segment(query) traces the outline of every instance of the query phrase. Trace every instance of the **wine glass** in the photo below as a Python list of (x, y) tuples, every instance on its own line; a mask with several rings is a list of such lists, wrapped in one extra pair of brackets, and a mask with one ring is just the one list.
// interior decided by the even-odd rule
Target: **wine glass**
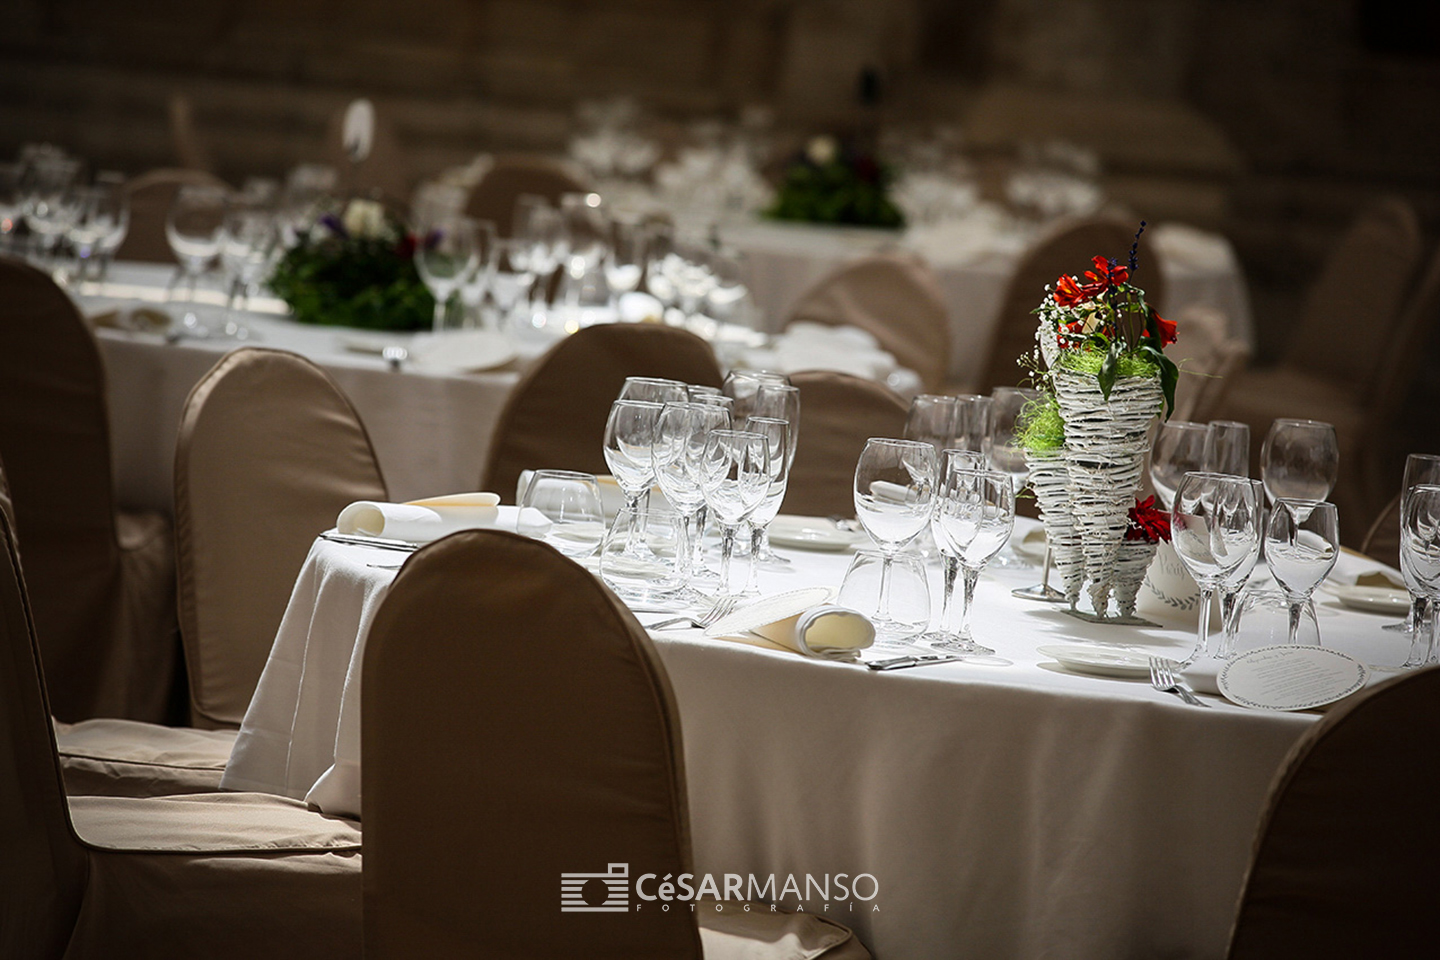
[(700, 307), (719, 283), (710, 266), (709, 253), (703, 245), (692, 243), (676, 243), (674, 254), (665, 261), (668, 274), (678, 294), (680, 308), (686, 318), (696, 317), (700, 312)]
[[(787, 482), (798, 449), (801, 399), (799, 388), (784, 382), (762, 379), (755, 394), (748, 420), (769, 418), (785, 421), (787, 426), (784, 448), (785, 462), (783, 472)], [(758, 541), (759, 559), (766, 562), (788, 566), (790, 561), (773, 552), (768, 540), (768, 521), (760, 528)], [(774, 505), (778, 513), (779, 500)]]
[(69, 233), (69, 237), (77, 262), (77, 278), (84, 281), (91, 272), (90, 264), (100, 262), (108, 242), (117, 232), (122, 240), (128, 228), (129, 206), (122, 183), (97, 180), (96, 184), (79, 192), (75, 219)]
[(1340, 548), (1336, 507), (1332, 503), (1282, 497), (1275, 500), (1265, 535), (1265, 556), (1272, 575), (1285, 593), (1290, 608), (1289, 627), (1291, 644), (1296, 643), (1301, 613), (1315, 587), (1327, 577), (1337, 561)]
[[(667, 500), (679, 516), (686, 541), (681, 547), (680, 572), (683, 583), (688, 585), (694, 577), (695, 548), (691, 544), (691, 528), (704, 505), (704, 495), (700, 485), (699, 466), (706, 438), (711, 431), (730, 428), (729, 414), (719, 407), (689, 402), (669, 402), (664, 405), (657, 421), (652, 456), (653, 467), (657, 481)], [(697, 530), (694, 535), (697, 540), (701, 531)]]
[(735, 318), (749, 292), (745, 279), (744, 255), (731, 248), (710, 249), (707, 260), (709, 271), (713, 279), (713, 285), (706, 296), (706, 313), (719, 320), (730, 320)]
[(992, 435), (993, 403), (991, 397), (967, 394), (957, 395), (956, 428), (950, 447), (978, 454), (979, 458), (973, 464), (975, 468), (985, 469)]
[(733, 400), (732, 415), (737, 421), (743, 422), (753, 411), (754, 402), (761, 384), (766, 382), (787, 385), (791, 382), (784, 375), (768, 371), (737, 370), (733, 370), (727, 375), (722, 387), (722, 392)]
[(608, 251), (610, 229), (608, 215), (604, 209), (600, 195), (595, 193), (566, 193), (560, 198), (560, 213), (565, 239), (566, 254), (564, 258), (567, 286), (567, 306), (579, 308), (585, 278), (591, 271), (600, 266)]
[(626, 400), (630, 399), (647, 401), (655, 403), (682, 403), (688, 401), (687, 385), (681, 381), (666, 379), (633, 376), (626, 378), (618, 399)]
[(1177, 554), (1199, 586), (1201, 599), (1196, 647), (1184, 662), (1190, 663), (1206, 652), (1212, 595), (1221, 582), (1243, 563), (1261, 536), (1259, 521), (1260, 504), (1256, 502), (1256, 492), (1248, 478), (1202, 472), (1192, 472), (1184, 476), (1176, 490), (1172, 511), (1172, 543)]
[[(1440, 598), (1440, 485), (1422, 484), (1410, 489), (1404, 499), (1402, 511), (1400, 553), (1418, 590), (1434, 610)], [(1435, 662), (1437, 650), (1436, 634), (1440, 627), (1440, 617), (1432, 617), (1432, 626), (1426, 652), (1420, 663)], [(1422, 627), (1417, 622), (1416, 631), (1418, 637)], [(1407, 661), (1406, 667), (1421, 665)]]
[(750, 560), (746, 586), (742, 593), (746, 595), (758, 594), (757, 576), (759, 562), (766, 559), (767, 534), (768, 526), (776, 517), (786, 493), (793, 446), (790, 421), (774, 417), (752, 416), (746, 421), (745, 430), (763, 436), (767, 443), (769, 460), (768, 471), (769, 482), (765, 495), (746, 521), (750, 534)]
[(904, 433), (907, 439), (928, 442), (939, 452), (951, 447), (956, 433), (959, 402), (955, 397), (939, 395), (921, 394), (912, 399), (908, 413)]
[[(995, 650), (974, 643), (971, 626), (971, 613), (975, 587), (982, 569), (1007, 543), (1013, 530), (1014, 510), (1014, 490), (1010, 476), (997, 471), (975, 470), (967, 467), (967, 459), (956, 451), (948, 451), (937, 489), (931, 527), (936, 542), (945, 558), (944, 600), (939, 631), (926, 637), (934, 647), (973, 656), (993, 654)], [(961, 621), (958, 631), (951, 629), (952, 598), (957, 568), (963, 575), (964, 588)]]
[(484, 305), (486, 294), (490, 291), (497, 268), (497, 233), (495, 223), (489, 220), (475, 220), (477, 265), (461, 288), (460, 293), (466, 314), (466, 326), (488, 327)]
[[(1223, 578), (1219, 585), (1222, 634), (1223, 638), (1218, 659), (1227, 660), (1234, 656), (1237, 624), (1237, 610), (1242, 592), (1261, 555), (1263, 537), (1259, 537), (1239, 565)], [(1262, 482), (1251, 479), (1251, 484), (1258, 510), (1263, 514), (1264, 492)]]
[[(1001, 386), (992, 390), (990, 437), (987, 469), (1004, 473), (1010, 477), (1017, 498), (1026, 485), (1028, 477), (1028, 464), (1025, 457), (1025, 450), (1019, 439), (1019, 423), (1022, 411), (1030, 404), (1039, 399), (1039, 391), (1032, 388)], [(998, 553), (992, 562), (1001, 567), (1033, 566), (1015, 552), (1012, 542), (1008, 549)]]
[[(195, 307), (198, 278), (219, 255), (227, 204), (227, 192), (219, 187), (187, 185), (178, 190), (168, 212), (166, 227), (167, 240), (180, 265), (181, 274), (188, 288), (188, 308), (181, 321), (185, 331), (197, 336), (209, 336), (211, 332), (197, 317)], [(172, 284), (172, 295), (176, 284)]]
[(248, 329), (232, 320), (236, 300), (243, 297), (247, 303), (252, 289), (263, 280), (266, 272), (273, 263), (280, 243), (280, 231), (273, 211), (263, 206), (237, 198), (226, 212), (222, 227), (220, 250), (220, 262), (229, 281), (225, 312), (225, 332), (242, 340), (249, 336)]
[(39, 153), (31, 158), (23, 173), (23, 187), (25, 199), (24, 218), (26, 226), (37, 238), (42, 260), (52, 265), (58, 243), (71, 227), (77, 212), (77, 197), (74, 187), (83, 163), (79, 159), (67, 156), (59, 151), (49, 150)]
[(446, 319), (450, 298), (467, 283), (479, 265), (479, 248), (475, 220), (451, 215), (439, 217), (420, 224), (414, 256), (416, 270), (434, 298), (435, 306), (433, 329), (435, 333), (442, 333), (447, 327)]
[(707, 436), (697, 471), (707, 508), (721, 530), (722, 548), (718, 595), (731, 597), (730, 568), (736, 534), (740, 526), (764, 499), (770, 487), (769, 450), (767, 437), (746, 431), (716, 430)]
[(1273, 423), (1261, 447), (1262, 477), (1267, 497), (1271, 503), (1282, 498), (1315, 501), (1323, 501), (1328, 497), (1337, 479), (1339, 454), (1335, 430), (1331, 424), (1318, 421), (1301, 419), (1277, 419)]
[(535, 285), (535, 300), (544, 300), (548, 295), (548, 280), (567, 255), (563, 220), (559, 212), (542, 196), (523, 194), (517, 197), (511, 235), (519, 242), (513, 254), (519, 258), (517, 265), (535, 276), (538, 281)]
[(607, 286), (613, 300), (638, 288), (645, 265), (649, 233), (643, 224), (617, 219), (611, 222), (611, 238), (604, 259), (604, 269)]
[(1203, 458), (1205, 471), (1250, 477), (1250, 430), (1248, 424), (1235, 421), (1210, 421), (1207, 426)]
[(493, 266), (489, 282), (491, 297), (502, 321), (510, 317), (521, 302), (525, 300), (535, 279), (535, 274), (528, 269), (528, 263), (522, 252), (522, 242), (515, 239), (497, 239), (494, 246)]
[[(1423, 623), (1428, 611), (1428, 601), (1407, 566), (1407, 556), (1402, 552), (1399, 558), (1402, 577), (1411, 596), (1411, 606), (1407, 619), (1397, 624), (1386, 624), (1383, 629), (1402, 631), (1410, 633), (1412, 637), (1412, 649), (1405, 666), (1420, 666), (1423, 662), (1421, 644)], [(1401, 517), (1403, 526), (1404, 504), (1410, 492), (1415, 486), (1440, 484), (1440, 456), (1421, 454), (1409, 454), (1407, 458), (1402, 481), (1401, 504)]]
[(1172, 420), (1162, 425), (1152, 448), (1150, 474), (1157, 498), (1164, 509), (1172, 509), (1176, 491), (1187, 473), (1204, 471), (1206, 441), (1209, 431), (1206, 425), (1188, 421)]
[(859, 457), (854, 478), (854, 500), (856, 515), (884, 558), (878, 607), (874, 618), (879, 643), (892, 645), (902, 633), (889, 615), (889, 573), (894, 556), (928, 525), (934, 494), (938, 458), (934, 447), (923, 441), (871, 437)]
[(647, 494), (654, 479), (653, 448), (657, 423), (664, 405), (654, 402), (624, 399), (613, 402), (606, 425), (603, 442), (606, 463), (626, 498), (626, 507), (643, 518), (642, 498)]
[(537, 470), (532, 475), (521, 499), (517, 522), (517, 532), (543, 541), (559, 550), (563, 555), (576, 560), (591, 556), (599, 549), (606, 530), (597, 478), (593, 474), (560, 470)]

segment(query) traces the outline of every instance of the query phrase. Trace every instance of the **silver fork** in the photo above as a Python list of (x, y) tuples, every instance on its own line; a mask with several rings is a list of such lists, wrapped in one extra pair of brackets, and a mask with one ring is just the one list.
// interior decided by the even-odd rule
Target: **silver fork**
[(1150, 657), (1149, 662), (1152, 686), (1162, 692), (1174, 693), (1188, 704), (1201, 707), (1209, 707), (1174, 675), (1174, 662), (1166, 658)]
[(733, 611), (737, 603), (737, 597), (722, 597), (716, 599), (712, 607), (697, 617), (685, 616), (676, 617), (644, 626), (648, 630), (659, 629), (681, 623), (689, 623), (698, 628), (704, 629), (712, 625)]

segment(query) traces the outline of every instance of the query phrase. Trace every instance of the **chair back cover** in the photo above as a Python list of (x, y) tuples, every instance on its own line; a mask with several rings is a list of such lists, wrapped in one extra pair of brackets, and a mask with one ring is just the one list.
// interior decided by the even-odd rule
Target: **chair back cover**
[(695, 385), (721, 386), (724, 378), (711, 347), (702, 339), (686, 331), (662, 325), (619, 323), (587, 327), (559, 342), (530, 369), (510, 395), (498, 419), (480, 488), (510, 497), (522, 471), (529, 469), (572, 469), (601, 475), (610, 472), (603, 455), (604, 429), (612, 402), (617, 399), (627, 377), (638, 376), (672, 379)]
[(302, 357), (277, 350), (244, 348), (228, 354), (193, 387), (182, 417), (175, 461), (175, 500), (180, 623), (188, 665), (192, 723), (204, 727), (238, 725), (252, 697), (301, 566), (316, 535), (333, 526), (340, 511), (354, 500), (386, 500), (386, 489), (367, 432), (347, 398), (322, 370)]
[[(1092, 259), (1103, 255), (1126, 263), (1133, 240), (1134, 229), (1128, 225), (1105, 219), (1085, 219), (1063, 224), (1037, 243), (1022, 259), (1007, 285), (980, 382), (973, 385), (974, 392), (988, 395), (996, 386), (1018, 386), (1025, 374), (1016, 361), (1035, 350), (1038, 320), (1031, 314), (1046, 295), (1045, 286), (1054, 284), (1061, 274), (1084, 277), (1084, 272), (1093, 268)], [(1146, 290), (1147, 301), (1158, 309), (1164, 302), (1163, 277), (1153, 256), (1141, 260), (1132, 282)]]
[(16, 526), (13, 504), (8, 484), (6, 480), (3, 462), (0, 462), (0, 514), (3, 514), (13, 531)]
[[(20, 540), (25, 546), (32, 609), (45, 660), (55, 716), (69, 722), (103, 715), (155, 721), (164, 718), (177, 659), (173, 620), (150, 622), (173, 608), (173, 576), (168, 543), (163, 544), (164, 569), (130, 569), (120, 548), (111, 477), (111, 454), (103, 366), (94, 338), (71, 300), (46, 274), (20, 262), (0, 258), (0, 455), (4, 461)], [(162, 593), (166, 610), (153, 611), (147, 605)]]
[(827, 370), (793, 373), (790, 382), (800, 390), (801, 408), (798, 445), (782, 507), (785, 513), (813, 516), (854, 516), (854, 477), (856, 465), (869, 437), (903, 437), (908, 410), (904, 401), (890, 389), (872, 380)]
[(1177, 385), (1175, 407), (1170, 419), (1205, 422), (1211, 419), (1222, 403), (1232, 374), (1243, 368), (1250, 356), (1249, 346), (1243, 340), (1229, 337), (1227, 319), (1223, 313), (1209, 306), (1193, 305), (1183, 309), (1172, 318), (1177, 322), (1181, 340), (1168, 351), (1180, 367), (1181, 372)]
[(921, 259), (909, 253), (886, 253), (870, 256), (840, 267), (805, 294), (794, 307), (785, 325), (801, 319), (835, 326), (850, 325), (866, 330), (903, 366), (915, 371), (928, 389), (938, 389), (948, 375), (950, 356), (950, 329), (944, 298), (932, 269)]
[(1228, 956), (1234, 960), (1286, 957), (1394, 957), (1431, 955), (1437, 941), (1433, 881), (1440, 856), (1440, 824), (1434, 815), (1435, 797), (1440, 794), (1440, 765), (1432, 761), (1431, 748), (1440, 732), (1440, 669), (1425, 669), (1390, 680), (1335, 708), (1298, 743), (1277, 778), (1259, 828), (1254, 851), (1232, 932)]
[(211, 186), (228, 190), (228, 185), (216, 176), (202, 170), (165, 168), (150, 171), (129, 181), (125, 188), (130, 208), (129, 226), (124, 240), (116, 253), (116, 259), (173, 264), (177, 261), (166, 237), (166, 222), (171, 204), (182, 186)]
[(503, 237), (512, 237), (515, 202), (521, 194), (544, 196), (552, 205), (558, 205), (562, 194), (587, 191), (589, 187), (569, 171), (563, 164), (541, 156), (516, 155), (499, 157), (471, 192), (466, 210), (470, 217), (495, 223), (498, 234)]
[(0, 513), (0, 849), (4, 867), (0, 869), (0, 956), (52, 959), (63, 955), (78, 913), (85, 881), (85, 856), (71, 832), (40, 673), (39, 660), (10, 522)]
[[(364, 654), (362, 716), (366, 951), (375, 958), (482, 955), (557, 960), (580, 957), (622, 960), (700, 958), (698, 931), (690, 910), (636, 909), (629, 892), (640, 874), (675, 875), (692, 870), (681, 731), (669, 681), (648, 637), (628, 609), (591, 574), (543, 543), (500, 531), (465, 531), (418, 551), (402, 568), (374, 619)], [(564, 907), (623, 903), (615, 912), (566, 911)], [(620, 881), (624, 892), (608, 895), (605, 877)], [(569, 885), (565, 874), (598, 874)]]
[(1362, 386), (1370, 383), (1401, 309), (1422, 250), (1422, 237), (1417, 215), (1409, 202), (1397, 197), (1380, 198), (1359, 213), (1354, 222), (1327, 256), (1320, 275), (1308, 293), (1305, 308), (1286, 352), (1285, 360), (1299, 369)]

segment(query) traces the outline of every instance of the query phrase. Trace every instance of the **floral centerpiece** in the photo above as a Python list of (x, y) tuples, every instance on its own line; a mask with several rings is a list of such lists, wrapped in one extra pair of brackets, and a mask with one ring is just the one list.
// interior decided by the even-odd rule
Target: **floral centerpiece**
[[(1096, 255), (1083, 280), (1067, 274), (1059, 277), (1034, 313), (1039, 319), (1036, 351), (1019, 362), (1031, 369), (1042, 396), (1026, 412), (1021, 434), (1053, 558), (1073, 613), (1085, 586), (1096, 618), (1108, 622), (1111, 595), (1117, 585), (1117, 568), (1148, 449), (1150, 422), (1173, 408), (1178, 369), (1162, 350), (1176, 339), (1176, 325), (1160, 317), (1131, 278), (1137, 267), (1138, 243), (1146, 224), (1142, 223), (1126, 263)], [(1133, 594), (1120, 619), (1133, 623)]]
[(786, 168), (773, 205), (765, 213), (774, 219), (889, 228), (904, 227), (904, 215), (888, 195), (895, 171), (873, 154), (853, 143), (844, 143), (831, 136), (820, 136), (812, 139), (802, 153)]
[(416, 239), (379, 202), (352, 198), (339, 216), (327, 212), (305, 229), (276, 265), (267, 286), (288, 304), (295, 319), (303, 323), (344, 326), (378, 330), (405, 331), (427, 329), (433, 324), (434, 300), (417, 273), (413, 260)]
[(1143, 501), (1137, 501), (1128, 512), (1128, 525), (1122, 541), (1117, 561), (1114, 594), (1121, 622), (1139, 622), (1134, 614), (1138, 592), (1155, 557), (1160, 542), (1169, 542), (1171, 538), (1170, 517), (1166, 511), (1156, 506), (1156, 499), (1153, 495)]

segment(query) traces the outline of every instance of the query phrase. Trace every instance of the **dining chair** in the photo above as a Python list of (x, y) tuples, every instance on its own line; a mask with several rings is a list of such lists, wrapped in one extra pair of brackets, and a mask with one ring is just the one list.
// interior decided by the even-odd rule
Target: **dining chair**
[(225, 355), (192, 389), (182, 414), (175, 460), (175, 503), (180, 627), (188, 666), (191, 719), (195, 727), (238, 727), (261, 675), (298, 573), (316, 535), (333, 526), (340, 511), (353, 501), (389, 499), (366, 428), (346, 396), (322, 369), (299, 355), (273, 349), (243, 348)]
[(369, 154), (358, 163), (352, 162), (346, 151), (344, 141), (344, 122), (352, 101), (347, 101), (329, 114), (324, 137), (324, 162), (336, 171), (338, 187), (345, 193), (360, 194), (389, 201), (401, 209), (408, 203), (411, 189), (411, 178), (408, 158), (396, 130), (388, 105), (373, 104), (374, 122)]
[(15, 518), (26, 553), (36, 625), (44, 649), (57, 717), (66, 722), (101, 716), (163, 722), (169, 715), (180, 660), (176, 631), (173, 545), (170, 525), (158, 514), (120, 511), (115, 504), (104, 370), (96, 341), (71, 300), (47, 274), (17, 261), (0, 258), (0, 457), (5, 464)]
[(1401, 494), (1396, 494), (1370, 525), (1361, 544), (1360, 552), (1395, 569), (1399, 569)]
[[(1046, 295), (1046, 285), (1053, 285), (1061, 274), (1082, 277), (1095, 256), (1107, 256), (1126, 263), (1136, 228), (1112, 219), (1091, 218), (1062, 222), (1040, 238), (1022, 258), (1006, 286), (980, 381), (972, 386), (973, 392), (987, 396), (996, 386), (1016, 386), (1026, 375), (1016, 360), (1034, 352), (1038, 322), (1033, 313)], [(1132, 280), (1146, 291), (1147, 301), (1159, 311), (1164, 302), (1164, 278), (1153, 256), (1144, 257)]]
[(648, 636), (630, 611), (590, 573), (546, 544), (502, 531), (465, 531), (440, 540), (412, 556), (398, 574), (369, 631), (363, 660), (362, 787), (365, 798), (365, 941), (370, 960), (424, 955), (645, 960), (869, 957), (848, 929), (824, 917), (775, 913), (730, 901), (718, 916), (713, 903), (667, 910), (629, 895), (639, 876), (694, 875), (681, 729), (668, 677)]
[(171, 205), (177, 193), (183, 186), (203, 186), (231, 189), (223, 180), (204, 170), (163, 168), (150, 171), (128, 181), (124, 187), (130, 210), (129, 224), (125, 237), (114, 257), (119, 260), (173, 264), (177, 262), (166, 236), (166, 223)]
[(123, 957), (252, 959), (259, 956), (361, 957), (362, 948), (360, 833), (355, 824), (310, 812), (302, 802), (261, 794), (210, 794), (161, 798), (66, 797), (53, 738), (39, 649), (8, 520), (0, 514), (0, 850), (4, 850), (4, 869), (0, 871), (0, 956), (46, 960)]
[[(1395, 319), (1378, 313), (1353, 315), (1351, 324), (1364, 335), (1348, 334), (1348, 339), (1355, 342), (1357, 365), (1374, 365), (1366, 380), (1335, 376), (1322, 366), (1312, 369), (1289, 357), (1273, 367), (1247, 369), (1234, 377), (1217, 416), (1250, 424), (1253, 443), (1260, 443), (1276, 417), (1304, 417), (1334, 424), (1340, 451), (1339, 476), (1330, 497), (1340, 510), (1342, 539), (1348, 546), (1359, 546), (1369, 518), (1375, 516), (1399, 486), (1401, 458), (1395, 457), (1395, 427), (1425, 355), (1425, 344), (1440, 323), (1440, 252), (1437, 248)], [(1373, 344), (1378, 353), (1372, 361), (1368, 352)]]
[(1401, 674), (1335, 707), (1300, 740), (1277, 775), (1261, 820), (1229, 940), (1229, 960), (1342, 957), (1415, 957), (1432, 955), (1439, 932), (1433, 911), (1433, 880), (1440, 857), (1440, 826), (1434, 815), (1434, 798), (1440, 790), (1440, 768), (1428, 755), (1440, 730), (1440, 668)]
[(1180, 375), (1176, 386), (1175, 407), (1169, 419), (1202, 422), (1210, 421), (1223, 403), (1234, 374), (1245, 367), (1251, 354), (1249, 346), (1244, 340), (1230, 336), (1228, 319), (1221, 311), (1204, 305), (1191, 305), (1178, 311), (1173, 317), (1183, 338), (1167, 351), (1180, 367)]
[(797, 301), (784, 325), (805, 320), (835, 326), (851, 325), (870, 332), (884, 349), (894, 355), (899, 364), (916, 372), (927, 389), (938, 389), (949, 373), (951, 332), (944, 297), (933, 270), (923, 259), (909, 252), (877, 253), (842, 266), (817, 283)]
[(569, 469), (598, 474), (609, 473), (603, 454), (603, 435), (611, 404), (617, 398), (628, 376), (667, 378), (691, 384), (720, 387), (724, 378), (710, 344), (687, 331), (661, 325), (621, 323), (589, 326), (560, 341), (534, 364), (510, 394), (498, 418), (479, 488), (510, 496), (522, 471), (529, 469)]
[(903, 437), (908, 411), (906, 403), (890, 389), (872, 380), (832, 371), (802, 371), (790, 375), (791, 383), (800, 389), (801, 407), (799, 434), (802, 439), (793, 461), (782, 509), (788, 514), (854, 517), (854, 468), (870, 437)]
[(513, 233), (513, 215), (517, 198), (524, 194), (539, 195), (558, 207), (562, 194), (586, 191), (590, 189), (568, 166), (546, 157), (533, 155), (503, 155), (496, 158), (494, 163), (472, 190), (467, 205), (467, 213), (472, 219), (493, 221), (500, 236), (509, 238)]

